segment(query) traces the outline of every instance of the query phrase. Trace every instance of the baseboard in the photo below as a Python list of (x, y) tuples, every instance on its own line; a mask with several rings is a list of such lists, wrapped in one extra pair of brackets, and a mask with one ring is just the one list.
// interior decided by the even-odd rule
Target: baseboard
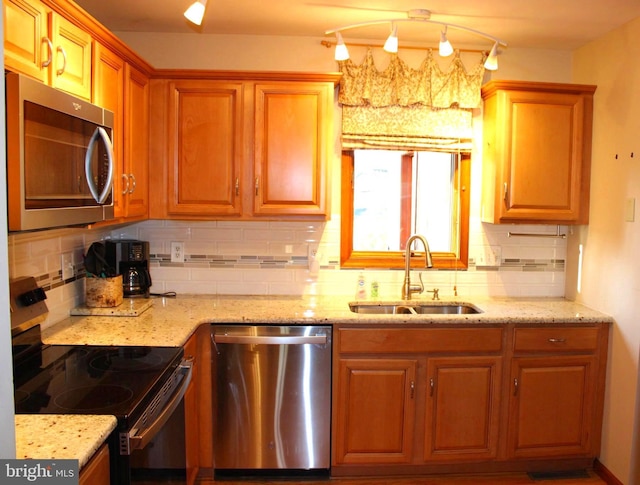
[(593, 469), (595, 473), (607, 483), (607, 485), (625, 485), (621, 481), (616, 478), (611, 471), (609, 471), (597, 458), (594, 462)]

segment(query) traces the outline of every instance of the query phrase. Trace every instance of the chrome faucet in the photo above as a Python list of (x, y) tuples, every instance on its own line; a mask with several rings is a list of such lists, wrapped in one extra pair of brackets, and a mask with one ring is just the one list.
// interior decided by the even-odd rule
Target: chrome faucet
[(431, 254), (427, 240), (421, 235), (414, 234), (409, 237), (406, 243), (405, 254), (405, 269), (404, 282), (402, 288), (402, 300), (410, 300), (413, 293), (422, 293), (424, 290), (421, 273), (419, 276), (420, 284), (411, 284), (410, 274), (411, 250), (411, 246), (414, 240), (420, 240), (425, 248), (425, 268), (430, 268), (433, 266)]

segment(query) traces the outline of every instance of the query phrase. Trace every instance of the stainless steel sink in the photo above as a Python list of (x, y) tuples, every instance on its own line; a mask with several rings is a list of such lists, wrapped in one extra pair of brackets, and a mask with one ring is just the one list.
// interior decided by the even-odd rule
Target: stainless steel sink
[(467, 314), (473, 314), (482, 313), (482, 310), (475, 306), (467, 303), (447, 302), (418, 302), (396, 303), (358, 302), (360, 303), (349, 303), (350, 310), (355, 313), (370, 314)]

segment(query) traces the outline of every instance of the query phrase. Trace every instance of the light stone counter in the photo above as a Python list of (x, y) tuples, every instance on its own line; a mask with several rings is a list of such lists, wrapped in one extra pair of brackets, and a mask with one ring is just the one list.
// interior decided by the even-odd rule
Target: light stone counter
[[(612, 323), (611, 317), (580, 304), (562, 299), (529, 298), (525, 299), (499, 299), (459, 298), (446, 300), (473, 304), (481, 309), (482, 313), (459, 315), (377, 315), (352, 313), (348, 306), (350, 299), (341, 297), (309, 297), (187, 295), (176, 298), (155, 298), (150, 309), (135, 317), (97, 316), (73, 316), (43, 331), (43, 341), (50, 344), (132, 345), (182, 346), (194, 330), (202, 323), (254, 324), (258, 323), (294, 325), (303, 324), (395, 324), (402, 325), (417, 324), (421, 325), (442, 324), (497, 324), (596, 323), (601, 322)], [(431, 301), (415, 298), (412, 303)]]
[(16, 429), (16, 459), (78, 459), (80, 469), (85, 466), (90, 459), (102, 445), (116, 426), (116, 418), (112, 416), (74, 415), (15, 415)]

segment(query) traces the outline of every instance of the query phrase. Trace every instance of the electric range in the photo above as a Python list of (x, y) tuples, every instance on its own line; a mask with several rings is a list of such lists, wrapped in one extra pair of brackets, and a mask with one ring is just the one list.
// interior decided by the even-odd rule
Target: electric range
[(111, 484), (128, 485), (133, 482), (132, 469), (134, 452), (139, 452), (147, 447), (180, 405), (191, 379), (192, 361), (183, 357), (183, 349), (179, 347), (64, 345), (46, 345), (42, 343), (40, 326), (36, 318), (23, 322), (18, 316), (37, 304), (43, 304), (41, 292), (34, 303), (25, 304), (12, 297), (12, 340), (15, 414), (75, 414), (114, 415), (117, 420), (117, 425), (109, 440), (111, 460)]

